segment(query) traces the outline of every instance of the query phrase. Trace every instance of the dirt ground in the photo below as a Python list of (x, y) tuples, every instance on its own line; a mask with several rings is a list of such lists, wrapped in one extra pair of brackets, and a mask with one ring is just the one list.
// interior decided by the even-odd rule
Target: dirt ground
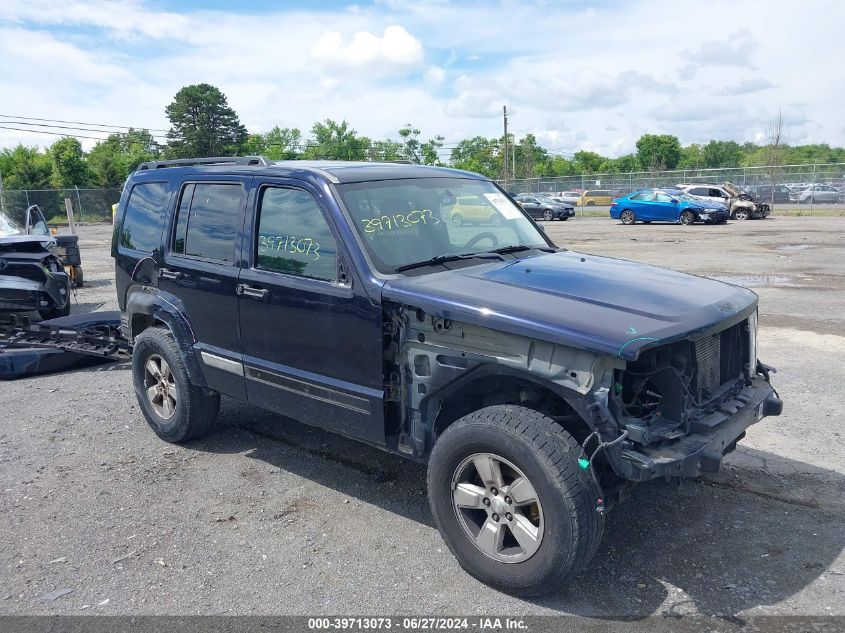
[[(127, 366), (115, 365), (0, 384), (0, 614), (132, 614), (577, 614), (597, 619), (696, 614), (723, 616), (845, 614), (845, 445), (841, 418), (845, 403), (845, 218), (778, 217), (719, 226), (636, 225), (628, 228), (602, 217), (547, 223), (547, 231), (558, 244), (585, 252), (648, 262), (752, 287), (760, 296), (760, 358), (780, 370), (773, 380), (785, 402), (784, 415), (756, 424), (719, 473), (678, 486), (658, 481), (635, 489), (630, 499), (607, 517), (604, 541), (592, 564), (566, 592), (527, 602), (498, 593), (461, 571), (434, 528), (426, 500), (424, 467), (240, 403), (225, 399), (218, 429), (206, 438), (183, 447), (161, 443), (147, 427), (135, 401)], [(115, 309), (112, 263), (107, 251), (111, 227), (82, 227), (80, 232), (86, 287), (78, 292), (75, 310)]]

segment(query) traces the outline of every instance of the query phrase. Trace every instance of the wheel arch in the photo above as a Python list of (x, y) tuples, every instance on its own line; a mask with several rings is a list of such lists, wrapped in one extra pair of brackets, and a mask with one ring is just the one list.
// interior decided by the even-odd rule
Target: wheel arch
[(128, 290), (125, 313), (128, 327), (128, 337), (131, 343), (144, 331), (151, 327), (162, 327), (168, 330), (184, 356), (189, 377), (192, 383), (199, 386), (207, 387), (205, 376), (193, 350), (193, 345), (196, 341), (192, 327), (180, 306), (181, 302), (174, 296), (167, 297), (159, 291), (145, 286), (137, 286)]
[(587, 421), (586, 404), (582, 395), (572, 390), (526, 372), (494, 364), (486, 364), (476, 367), (431, 395), (424, 403), (431, 425), (431, 445), (452, 424), (466, 414), (485, 407), (500, 404), (514, 404), (538, 411), (550, 417), (581, 443), (594, 429)]

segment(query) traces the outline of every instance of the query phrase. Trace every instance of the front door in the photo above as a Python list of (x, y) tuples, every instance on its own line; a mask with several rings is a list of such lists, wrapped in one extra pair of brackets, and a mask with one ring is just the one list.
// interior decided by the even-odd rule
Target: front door
[(177, 210), (166, 239), (164, 265), (159, 271), (159, 289), (174, 296), (170, 299), (177, 309), (184, 312), (195, 338), (194, 350), (203, 366), (209, 388), (239, 398), (246, 398), (240, 354), (241, 344), (238, 323), (238, 298), (236, 293), (239, 271), (237, 264), (238, 250), (238, 232), (247, 195), (248, 178), (204, 179), (181, 183)]
[(314, 192), (298, 180), (254, 181), (245, 228), (245, 259), (239, 283), (240, 327), (248, 401), (287, 416), (376, 444), (385, 442), (383, 403), (383, 355), (381, 307), (372, 303), (350, 272), (339, 275), (339, 258), (343, 258), (327, 210), (321, 207)]

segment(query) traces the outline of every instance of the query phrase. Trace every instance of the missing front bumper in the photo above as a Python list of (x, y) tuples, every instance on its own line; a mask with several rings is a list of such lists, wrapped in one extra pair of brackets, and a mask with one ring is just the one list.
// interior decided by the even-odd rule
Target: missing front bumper
[(733, 399), (723, 404), (717, 411), (698, 421), (695, 432), (673, 442), (664, 442), (660, 445), (638, 447), (620, 451), (618, 456), (623, 476), (633, 481), (643, 481), (663, 477), (696, 477), (703, 473), (713, 473), (719, 470), (722, 458), (734, 449), (738, 441), (744, 437), (746, 429), (765, 417), (780, 415), (782, 411), (782, 402), (767, 381), (759, 376)]

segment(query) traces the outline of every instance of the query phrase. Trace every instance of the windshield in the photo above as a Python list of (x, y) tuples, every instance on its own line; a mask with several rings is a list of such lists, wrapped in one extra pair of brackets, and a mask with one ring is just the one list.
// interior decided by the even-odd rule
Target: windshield
[(0, 237), (5, 237), (22, 234), (22, 230), (7, 216), (1, 213), (0, 214)]
[(376, 268), (383, 273), (392, 273), (404, 266), (438, 257), (482, 253), (506, 247), (521, 245), (548, 249), (549, 245), (543, 235), (517, 207), (489, 181), (454, 178), (426, 178), (389, 180), (338, 185), (337, 189)]

